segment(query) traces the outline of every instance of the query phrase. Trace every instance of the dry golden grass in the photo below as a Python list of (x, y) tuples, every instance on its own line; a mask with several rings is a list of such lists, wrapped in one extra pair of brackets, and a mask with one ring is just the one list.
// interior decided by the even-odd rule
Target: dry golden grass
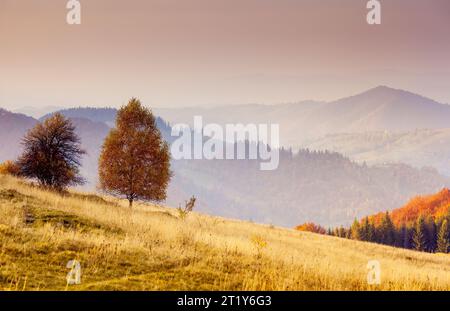
[[(0, 175), (0, 289), (7, 290), (288, 290), (450, 290), (450, 256), (444, 255), (428, 254), (309, 233), (192, 213), (184, 220), (179, 219), (175, 209), (141, 204), (130, 210), (125, 202), (111, 198), (73, 192), (65, 197), (32, 186), (12, 177)], [(67, 261), (77, 259), (82, 264), (82, 284), (66, 286)], [(380, 260), (382, 270), (381, 285), (368, 285), (366, 265), (372, 259)]]

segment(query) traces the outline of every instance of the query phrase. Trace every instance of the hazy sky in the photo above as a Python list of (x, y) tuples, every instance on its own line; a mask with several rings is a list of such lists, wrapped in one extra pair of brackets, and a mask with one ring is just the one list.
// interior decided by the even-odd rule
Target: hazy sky
[(305, 99), (329, 100), (356, 93), (381, 84), (413, 91), (446, 103), (450, 103), (450, 0), (382, 0), (382, 26), (369, 26), (366, 22), (366, 0), (91, 0), (82, 0), (82, 26), (70, 26), (66, 24), (66, 0), (0, 0), (0, 106), (13, 109), (24, 106), (119, 106), (132, 96), (141, 98), (145, 104), (156, 107), (256, 103), (270, 103), (293, 102)]

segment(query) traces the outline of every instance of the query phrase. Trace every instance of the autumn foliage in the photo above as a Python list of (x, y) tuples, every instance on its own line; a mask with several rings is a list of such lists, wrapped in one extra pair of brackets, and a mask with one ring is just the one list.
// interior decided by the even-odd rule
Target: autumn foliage
[(134, 201), (138, 199), (157, 201), (163, 201), (166, 197), (166, 190), (171, 177), (170, 166), (170, 157), (168, 144), (163, 139), (150, 110), (142, 106), (139, 100), (131, 99), (128, 104), (118, 111), (115, 128), (111, 130), (104, 143), (99, 161), (99, 176), (101, 189), (113, 195), (126, 197), (131, 207)]
[(309, 222), (311, 223), (305, 223), (294, 228), (297, 229), (295, 230), (302, 231), (312, 232), (314, 233), (325, 234), (326, 232), (325, 228), (322, 227), (316, 224)]
[(417, 250), (417, 251), (446, 253), (450, 252), (450, 189), (444, 189), (437, 194), (426, 196), (419, 196), (414, 198), (404, 206), (391, 212), (381, 213), (367, 217), (361, 220), (355, 220), (351, 227), (347, 229), (342, 227), (329, 231), (332, 235), (364, 241)]
[(57, 113), (47, 119), (43, 122), (38, 124), (26, 134), (22, 142), (24, 149), (22, 154), (17, 161), (17, 165), (20, 171), (20, 175), (31, 179), (35, 179), (43, 186), (56, 189), (61, 190), (69, 186), (83, 184), (84, 180), (79, 174), (79, 168), (81, 164), (81, 158), (85, 151), (81, 149), (81, 143), (79, 138), (76, 134), (74, 125), (61, 114)]
[(20, 169), (18, 165), (15, 162), (11, 161), (6, 161), (0, 164), (0, 174), (8, 175), (17, 176), (20, 174)]
[[(444, 189), (436, 194), (425, 196), (417, 196), (404, 206), (391, 212), (391, 219), (396, 226), (407, 225), (414, 223), (421, 217), (431, 217), (434, 219), (442, 218), (448, 214), (450, 207), (450, 189)], [(383, 212), (373, 216), (375, 224), (379, 224), (382, 218)]]

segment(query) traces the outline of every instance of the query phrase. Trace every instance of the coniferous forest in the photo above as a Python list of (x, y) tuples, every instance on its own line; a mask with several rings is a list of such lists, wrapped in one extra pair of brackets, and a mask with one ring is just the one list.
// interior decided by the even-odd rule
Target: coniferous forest
[(434, 253), (450, 253), (450, 189), (445, 189), (435, 195), (416, 197), (403, 207), (390, 212), (380, 213), (372, 216), (368, 216), (360, 220), (355, 219), (352, 225), (347, 228), (342, 226), (326, 230), (321, 226), (311, 223), (301, 225), (295, 228), (300, 231), (309, 231), (322, 234), (326, 234), (343, 238), (370, 242), (419, 251)]

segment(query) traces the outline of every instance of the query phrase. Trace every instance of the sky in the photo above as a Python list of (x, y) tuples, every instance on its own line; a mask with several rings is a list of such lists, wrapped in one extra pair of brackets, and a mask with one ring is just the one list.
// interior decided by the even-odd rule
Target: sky
[(0, 0), (0, 107), (11, 109), (23, 107), (67, 106), (104, 106), (119, 107), (132, 97), (139, 97), (145, 105), (155, 107), (210, 106), (255, 103), (270, 104), (293, 102), (309, 99), (331, 100), (355, 94), (378, 85), (386, 85), (415, 92), (444, 103), (450, 103), (450, 0), (382, 0), (382, 25), (373, 26), (366, 23), (367, 0), (80, 0), (82, 7), (82, 25), (67, 25), (66, 20), (66, 0)]

